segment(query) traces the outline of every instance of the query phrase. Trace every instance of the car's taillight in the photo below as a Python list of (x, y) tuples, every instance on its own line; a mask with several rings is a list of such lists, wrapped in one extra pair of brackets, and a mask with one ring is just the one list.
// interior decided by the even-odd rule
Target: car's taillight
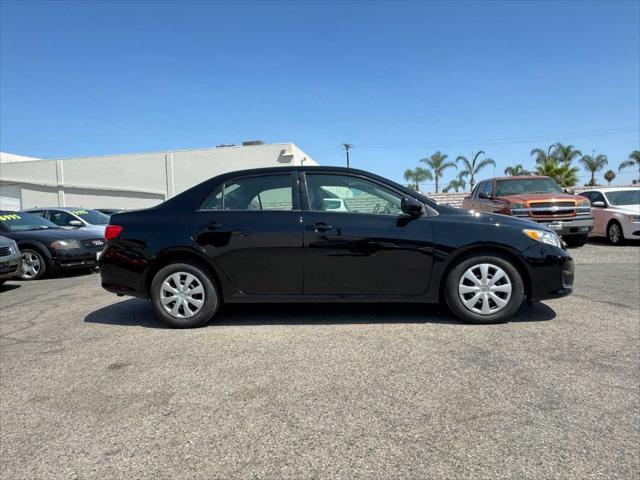
[(114, 225), (107, 225), (105, 232), (105, 239), (108, 241), (116, 238), (120, 234), (123, 229), (123, 227), (122, 226)]

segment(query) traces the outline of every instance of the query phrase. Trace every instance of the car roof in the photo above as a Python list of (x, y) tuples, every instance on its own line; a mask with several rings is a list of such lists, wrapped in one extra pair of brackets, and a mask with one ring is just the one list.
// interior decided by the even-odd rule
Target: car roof
[(519, 175), (517, 176), (502, 176), (489, 178), (481, 180), (480, 181), (507, 180), (531, 179), (540, 178), (551, 178), (547, 176), (535, 175)]
[(619, 191), (624, 191), (629, 190), (640, 189), (640, 186), (631, 186), (627, 187), (594, 187), (586, 189), (580, 193), (593, 192), (601, 192), (605, 193)]

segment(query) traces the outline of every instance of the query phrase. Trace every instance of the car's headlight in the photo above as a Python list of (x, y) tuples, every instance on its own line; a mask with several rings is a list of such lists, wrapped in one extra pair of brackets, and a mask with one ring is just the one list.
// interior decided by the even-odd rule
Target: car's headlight
[(629, 220), (632, 222), (640, 222), (640, 215), (628, 215)]
[(535, 229), (524, 229), (523, 233), (529, 237), (537, 241), (555, 246), (561, 249), (562, 244), (560, 239), (556, 233), (543, 230)]
[(81, 248), (81, 244), (75, 240), (59, 240), (51, 243), (49, 245), (52, 249), (57, 250), (61, 250), (76, 249)]

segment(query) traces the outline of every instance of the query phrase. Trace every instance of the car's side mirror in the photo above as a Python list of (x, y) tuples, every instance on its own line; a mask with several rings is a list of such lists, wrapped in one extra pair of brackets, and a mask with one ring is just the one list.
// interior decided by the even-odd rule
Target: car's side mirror
[(478, 195), (478, 197), (482, 199), (486, 199), (490, 200), (491, 198), (491, 197), (488, 193), (484, 192), (480, 192)]
[(564, 193), (574, 195), (575, 193), (574, 189), (569, 188), (565, 188), (563, 189)]
[(601, 208), (605, 208), (606, 206), (604, 202), (600, 201), (596, 201), (591, 204), (592, 207)]
[(83, 225), (83, 223), (81, 221), (77, 220), (72, 220), (70, 221), (69, 221), (68, 225), (74, 227), (82, 227)]
[(422, 214), (423, 207), (421, 203), (416, 199), (409, 196), (404, 196), (401, 201), (401, 208), (402, 212), (411, 216), (418, 216)]

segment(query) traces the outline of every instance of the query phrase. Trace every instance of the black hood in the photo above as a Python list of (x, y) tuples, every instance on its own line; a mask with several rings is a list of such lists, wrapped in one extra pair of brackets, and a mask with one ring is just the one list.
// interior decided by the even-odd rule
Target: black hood
[(466, 221), (470, 223), (493, 225), (498, 225), (526, 228), (532, 228), (554, 232), (549, 227), (532, 220), (490, 212), (482, 212), (474, 211), (448, 206), (444, 209), (439, 208), (441, 215), (455, 215), (456, 221)]
[(17, 241), (32, 240), (44, 243), (49, 243), (58, 240), (74, 239), (75, 240), (83, 240), (95, 238), (100, 238), (100, 235), (95, 232), (85, 232), (78, 230), (54, 229), (44, 229), (40, 230), (36, 230), (15, 232), (1, 232), (2, 235)]

